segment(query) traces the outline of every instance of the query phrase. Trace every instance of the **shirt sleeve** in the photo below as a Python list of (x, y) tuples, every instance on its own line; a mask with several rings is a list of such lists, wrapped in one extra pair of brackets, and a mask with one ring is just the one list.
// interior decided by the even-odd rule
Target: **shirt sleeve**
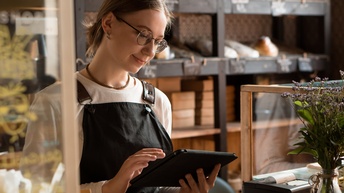
[(56, 86), (52, 91), (52, 93), (47, 93), (43, 92), (36, 94), (35, 98), (30, 107), (30, 112), (35, 115), (36, 119), (28, 122), (26, 130), (25, 142), (20, 162), (20, 169), (24, 177), (26, 177), (30, 179), (34, 187), (35, 183), (38, 187), (41, 183), (50, 183), (53, 176), (54, 175), (59, 164), (63, 162), (62, 141), (62, 125), (60, 110), (60, 99), (59, 90)]
[(106, 181), (99, 181), (101, 182), (97, 182), (84, 184), (81, 185), (80, 188), (82, 190), (86, 189), (91, 190), (92, 193), (102, 193), (102, 186), (104, 185)]
[(156, 114), (159, 120), (166, 130), (169, 135), (170, 136), (171, 136), (172, 128), (172, 112), (170, 100), (168, 98), (163, 92), (156, 88), (156, 101), (154, 105), (154, 111)]
[(180, 189), (180, 187), (161, 187), (159, 191), (159, 193), (179, 193)]

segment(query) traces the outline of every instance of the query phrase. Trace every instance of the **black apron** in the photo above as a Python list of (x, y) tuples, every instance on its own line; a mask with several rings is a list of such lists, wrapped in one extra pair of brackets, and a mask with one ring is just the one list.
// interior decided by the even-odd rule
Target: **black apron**
[[(82, 155), (80, 163), (80, 182), (81, 184), (112, 179), (116, 175), (124, 161), (131, 155), (144, 148), (149, 147), (160, 148), (164, 150), (167, 155), (173, 150), (171, 139), (168, 134), (157, 118), (149, 104), (144, 104), (125, 102), (112, 102), (114, 103), (92, 104), (88, 104), (84, 106), (83, 127), (84, 141)], [(154, 103), (154, 87), (142, 81), (144, 88), (143, 98), (151, 103)], [(157, 187), (135, 188), (130, 186), (126, 193), (151, 193), (159, 191)], [(81, 84), (78, 83), (78, 99), (85, 98), (79, 94)]]

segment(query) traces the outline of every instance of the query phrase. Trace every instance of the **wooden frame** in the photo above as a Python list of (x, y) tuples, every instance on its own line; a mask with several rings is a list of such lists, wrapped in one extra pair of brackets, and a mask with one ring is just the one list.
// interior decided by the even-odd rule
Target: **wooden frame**
[(253, 93), (257, 92), (264, 93), (279, 93), (288, 92), (293, 93), (292, 86), (265, 85), (242, 85), (240, 93), (241, 125), (241, 176), (243, 181), (248, 181), (252, 180), (253, 172), (253, 132), (252, 125), (253, 117), (252, 119), (253, 112), (252, 103), (253, 97)]
[(74, 2), (70, 1), (58, 0), (59, 6), (58, 20), (59, 30), (59, 51), (60, 55), (61, 77), (62, 82), (67, 84), (62, 84), (61, 93), (62, 101), (61, 105), (62, 109), (63, 139), (63, 161), (65, 165), (65, 173), (64, 175), (66, 184), (65, 188), (65, 192), (80, 192), (79, 179), (79, 153), (78, 134), (76, 118), (76, 107), (75, 103), (76, 95), (76, 83), (74, 74), (76, 69), (74, 64), (76, 60), (74, 49), (70, 49), (75, 47), (74, 26)]

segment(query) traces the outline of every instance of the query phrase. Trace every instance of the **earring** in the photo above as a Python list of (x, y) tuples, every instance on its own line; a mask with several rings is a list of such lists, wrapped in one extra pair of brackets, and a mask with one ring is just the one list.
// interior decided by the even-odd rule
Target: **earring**
[(108, 32), (106, 33), (106, 37), (109, 41), (111, 39), (110, 34), (110, 32)]

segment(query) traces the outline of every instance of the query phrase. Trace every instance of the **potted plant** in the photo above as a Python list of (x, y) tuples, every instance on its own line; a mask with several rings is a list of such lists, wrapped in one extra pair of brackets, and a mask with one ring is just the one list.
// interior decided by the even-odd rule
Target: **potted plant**
[(339, 71), (343, 80), (329, 81), (327, 77), (322, 79), (318, 77), (307, 83), (302, 83), (293, 81), (293, 93), (283, 93), (281, 97), (289, 98), (299, 117), (303, 124), (303, 127), (299, 129), (300, 137), (300, 141), (295, 144), (297, 148), (288, 153), (291, 154), (299, 154), (304, 153), (311, 154), (316, 160), (322, 168), (322, 172), (312, 175), (310, 179), (313, 183), (311, 192), (341, 192), (338, 183), (338, 169), (341, 165), (341, 158), (344, 154), (344, 80), (344, 71)]

